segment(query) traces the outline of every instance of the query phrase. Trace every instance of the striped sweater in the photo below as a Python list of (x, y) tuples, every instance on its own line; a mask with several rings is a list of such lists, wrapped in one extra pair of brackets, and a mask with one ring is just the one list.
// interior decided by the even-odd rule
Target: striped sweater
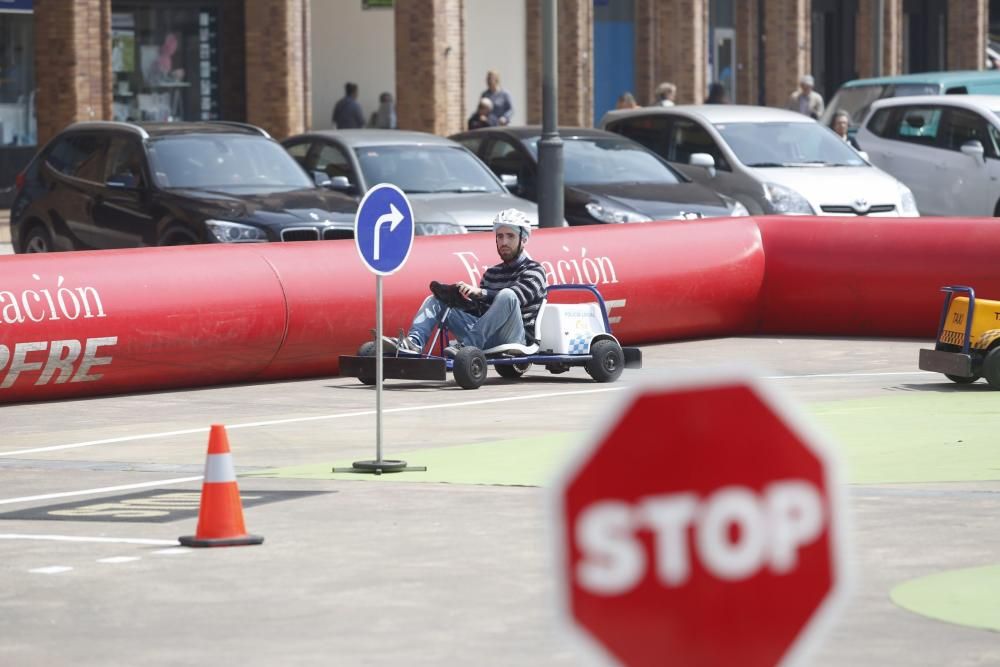
[(511, 263), (502, 263), (488, 268), (483, 275), (480, 286), (484, 291), (483, 301), (491, 303), (500, 290), (508, 288), (514, 291), (518, 299), (528, 345), (534, 342), (534, 324), (544, 298), (546, 289), (546, 281), (544, 269), (540, 264), (523, 253)]

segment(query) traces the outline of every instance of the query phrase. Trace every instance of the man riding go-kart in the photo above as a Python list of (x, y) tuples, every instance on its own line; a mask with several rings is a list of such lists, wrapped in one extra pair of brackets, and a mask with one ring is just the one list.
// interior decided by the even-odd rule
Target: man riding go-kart
[(443, 313), (443, 323), (456, 340), (445, 349), (445, 356), (453, 358), (462, 346), (472, 346), (484, 350), (507, 344), (532, 345), (535, 320), (545, 297), (545, 275), (543, 267), (524, 252), (531, 230), (530, 222), (525, 214), (515, 209), (507, 209), (499, 212), (493, 221), (497, 250), (502, 262), (486, 270), (478, 287), (459, 281), (453, 288), (458, 294), (448, 293), (448, 286), (434, 284), (433, 291), (437, 293), (427, 297), (415, 315), (407, 335), (399, 338), (383, 337), (383, 349), (388, 352), (421, 353)]
[[(505, 379), (520, 378), (532, 364), (541, 364), (551, 373), (561, 373), (580, 365), (597, 382), (614, 382), (625, 368), (641, 368), (641, 352), (635, 348), (622, 348), (611, 332), (604, 299), (593, 285), (547, 285), (543, 267), (524, 252), (532, 228), (525, 214), (511, 208), (498, 213), (493, 222), (497, 250), (502, 262), (486, 270), (478, 287), (461, 282), (445, 285), (431, 281), (432, 296), (426, 298), (414, 317), (408, 333), (397, 338), (382, 336), (382, 350), (391, 354), (383, 363), (383, 378), (444, 380), (449, 370), (463, 389), (476, 389), (484, 383), (490, 365)], [(376, 341), (363, 343), (357, 356), (340, 356), (341, 374), (358, 377), (365, 384), (376, 384)], [(548, 292), (572, 290), (590, 292), (596, 303), (550, 304), (546, 299)]]

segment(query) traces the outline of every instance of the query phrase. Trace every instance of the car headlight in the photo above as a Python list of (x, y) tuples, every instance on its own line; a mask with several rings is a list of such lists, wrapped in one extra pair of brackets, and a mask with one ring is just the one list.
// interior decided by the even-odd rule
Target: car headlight
[(627, 223), (648, 222), (652, 220), (649, 216), (630, 210), (622, 208), (590, 202), (585, 205), (587, 212), (595, 219), (601, 222), (608, 223)]
[(204, 223), (217, 242), (228, 243), (268, 242), (265, 230), (254, 226), (227, 221), (209, 219)]
[(460, 234), (469, 233), (465, 227), (451, 223), (441, 222), (416, 222), (414, 230), (415, 235), (439, 235)]
[(814, 215), (815, 211), (809, 203), (801, 194), (790, 188), (774, 183), (763, 183), (765, 197), (771, 204), (777, 213), (795, 215)]
[(904, 184), (897, 181), (897, 186), (899, 193), (901, 203), (900, 210), (900, 215), (904, 217), (919, 217), (920, 215), (912, 191)]

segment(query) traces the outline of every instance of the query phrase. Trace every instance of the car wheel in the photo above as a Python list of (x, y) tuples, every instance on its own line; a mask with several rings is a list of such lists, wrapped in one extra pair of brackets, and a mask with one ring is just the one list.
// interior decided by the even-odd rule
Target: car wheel
[(970, 377), (947, 374), (945, 374), (945, 377), (955, 383), (960, 384), (970, 384), (975, 382), (979, 380), (981, 376), (977, 375), (969, 376)]
[(1000, 345), (990, 350), (983, 361), (982, 374), (990, 386), (995, 389), (1000, 389)]
[(509, 379), (519, 379), (530, 368), (531, 364), (529, 363), (523, 363), (519, 364), (496, 364), (494, 367), (498, 374), (502, 377)]
[(597, 382), (614, 382), (619, 378), (624, 368), (624, 355), (621, 347), (616, 341), (609, 339), (602, 339), (592, 343), (590, 352), (592, 357), (585, 365), (586, 372)]
[(467, 346), (459, 349), (454, 359), (453, 372), (456, 383), (464, 389), (478, 389), (484, 382), (486, 378), (487, 364), (485, 355), (480, 349), (472, 346)]
[(45, 253), (53, 251), (53, 244), (50, 236), (46, 229), (40, 225), (35, 225), (29, 230), (24, 239), (22, 245), (24, 253)]

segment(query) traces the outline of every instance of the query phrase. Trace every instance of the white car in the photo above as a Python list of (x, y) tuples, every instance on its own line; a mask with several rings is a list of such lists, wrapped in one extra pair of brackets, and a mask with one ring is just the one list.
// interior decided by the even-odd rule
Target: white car
[(911, 191), (896, 179), (870, 164), (856, 151), (829, 129), (799, 113), (766, 107), (734, 105), (692, 105), (688, 106), (656, 107), (608, 112), (602, 121), (602, 128), (627, 136), (659, 154), (692, 179), (742, 203), (753, 214), (919, 216)]
[(912, 189), (921, 212), (926, 215), (979, 216), (1000, 216), (1000, 95), (947, 95), (943, 96), (919, 96), (883, 100), (875, 103), (858, 132), (857, 141), (873, 163), (896, 177)]

